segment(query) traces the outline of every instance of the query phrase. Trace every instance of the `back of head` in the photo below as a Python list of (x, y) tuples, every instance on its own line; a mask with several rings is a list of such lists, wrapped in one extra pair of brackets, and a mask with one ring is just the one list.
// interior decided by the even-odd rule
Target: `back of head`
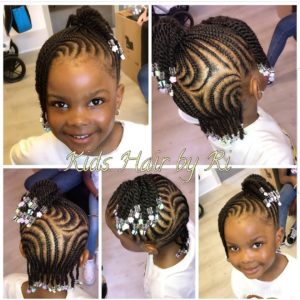
[[(54, 59), (61, 57), (69, 57), (73, 59), (85, 54), (95, 58), (101, 57), (103, 65), (118, 83), (120, 79), (120, 71), (121, 49), (116, 39), (114, 38), (112, 29), (106, 20), (101, 15), (98, 11), (88, 6), (83, 6), (77, 10), (75, 15), (70, 15), (67, 23), (66, 28), (50, 37), (43, 45), (39, 53), (36, 65), (36, 90), (38, 94), (42, 113), (42, 117), (46, 123), (46, 119), (45, 115), (46, 111), (47, 86), (49, 70)], [(118, 50), (113, 52), (113, 44)]]
[[(184, 251), (189, 237), (186, 224), (187, 225), (189, 218), (189, 209), (187, 201), (185, 197), (175, 184), (165, 177), (158, 174), (146, 174), (122, 183), (114, 193), (109, 201), (107, 208), (107, 212), (115, 217), (117, 229), (121, 219), (130, 226), (122, 228), (120, 228), (119, 234), (127, 234), (132, 240), (155, 244), (158, 248), (172, 242), (177, 242)], [(139, 214), (134, 222), (130, 222), (130, 217), (134, 215), (137, 210)]]
[[(245, 78), (261, 64), (270, 67), (267, 58), (256, 36), (247, 24), (239, 20), (227, 17), (214, 17), (204, 21), (200, 24), (187, 28), (181, 26), (174, 18), (163, 18), (153, 27), (153, 57), (154, 67), (160, 71), (159, 76), (165, 80), (164, 84), (172, 90), (174, 100), (178, 107), (189, 115), (199, 120), (199, 124), (204, 133), (220, 138), (236, 136), (240, 138), (244, 137), (242, 109), (242, 89)], [(176, 69), (176, 82), (170, 82), (172, 68)]]
[(278, 192), (275, 191), (274, 187), (261, 176), (254, 174), (248, 176), (242, 183), (242, 191), (231, 198), (224, 206), (221, 210), (218, 217), (218, 226), (220, 235), (225, 249), (226, 255), (228, 254), (224, 232), (224, 228), (226, 219), (231, 216), (239, 217), (245, 214), (255, 215), (264, 219), (266, 223), (271, 223), (277, 229), (279, 225), (279, 210), (278, 205), (280, 205), (279, 196)]
[(88, 220), (85, 212), (72, 202), (66, 199), (61, 196), (55, 183), (47, 180), (38, 181), (23, 197), (17, 210), (17, 222), (21, 223), (20, 230), (22, 248), (27, 261), (27, 269), (29, 281), (29, 287), (34, 291), (36, 287), (43, 285), (48, 287), (48, 291), (58, 291), (73, 287), (79, 276), (79, 270), (80, 258), (85, 248), (88, 235)]

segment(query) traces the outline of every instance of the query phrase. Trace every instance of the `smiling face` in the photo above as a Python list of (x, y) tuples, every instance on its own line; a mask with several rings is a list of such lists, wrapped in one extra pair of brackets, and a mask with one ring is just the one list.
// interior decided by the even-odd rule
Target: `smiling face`
[(117, 148), (121, 140), (123, 131), (121, 124), (115, 122), (115, 115), (121, 103), (124, 90), (122, 85), (118, 86), (116, 80), (106, 66), (99, 59), (95, 59), (83, 54), (75, 59), (67, 56), (58, 58), (54, 60), (49, 70), (47, 89), (47, 101), (46, 105), (48, 122), (54, 135), (69, 148), (79, 154), (83, 152), (88, 155), (99, 155), (101, 151), (105, 154), (109, 153)]
[(228, 261), (237, 269), (250, 279), (256, 279), (266, 281), (270, 281), (276, 278), (281, 271), (281, 257), (276, 254), (276, 250), (280, 245), (283, 233), (281, 228), (277, 230), (272, 222), (273, 221), (267, 221), (258, 215), (246, 214), (238, 217), (236, 216), (230, 216), (226, 218), (224, 229), (226, 244), (228, 251)]

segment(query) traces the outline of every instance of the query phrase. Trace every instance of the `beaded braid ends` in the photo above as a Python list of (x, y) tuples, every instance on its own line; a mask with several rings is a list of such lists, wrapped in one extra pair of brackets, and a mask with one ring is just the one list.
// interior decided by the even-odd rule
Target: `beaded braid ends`
[(41, 180), (34, 184), (30, 190), (22, 196), (21, 201), (18, 205), (14, 219), (20, 226), (20, 232), (22, 249), (27, 261), (28, 287), (27, 293), (35, 293), (39, 287), (53, 293), (64, 291), (72, 288), (76, 285), (81, 283), (79, 280), (79, 269), (81, 257), (85, 251), (88, 234), (88, 219), (84, 211), (72, 202), (62, 197), (59, 192), (57, 185), (49, 180)]
[(231, 216), (238, 217), (245, 214), (252, 214), (261, 216), (267, 221), (273, 223), (275, 228), (279, 228), (279, 214), (280, 198), (279, 194), (269, 182), (267, 182), (261, 175), (252, 174), (245, 178), (245, 179), (242, 183), (242, 191), (231, 198), (224, 206), (221, 210), (218, 217), (218, 224), (219, 232), (227, 257), (228, 253), (224, 232), (224, 228), (226, 219)]

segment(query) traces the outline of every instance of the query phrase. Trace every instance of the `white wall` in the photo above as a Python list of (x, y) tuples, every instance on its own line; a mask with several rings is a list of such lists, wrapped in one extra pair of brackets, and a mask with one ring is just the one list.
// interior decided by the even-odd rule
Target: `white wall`
[(50, 18), (48, 6), (34, 5), (27, 5), (30, 15), (32, 23), (32, 29), (26, 32), (22, 33), (17, 33), (13, 28), (10, 32), (10, 36), (17, 45), (20, 53), (23, 53), (33, 51), (40, 49), (43, 44), (53, 33)]

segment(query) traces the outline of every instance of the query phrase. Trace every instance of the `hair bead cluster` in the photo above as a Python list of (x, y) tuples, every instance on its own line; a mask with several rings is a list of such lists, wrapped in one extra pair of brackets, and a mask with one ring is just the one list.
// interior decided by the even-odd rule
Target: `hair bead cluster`
[(218, 226), (221, 239), (227, 256), (228, 254), (224, 232), (225, 221), (230, 216), (240, 217), (241, 215), (248, 214), (258, 214), (264, 218), (268, 222), (272, 222), (277, 229), (279, 225), (279, 205), (280, 207), (279, 195), (272, 185), (259, 175), (253, 174), (247, 177), (242, 183), (242, 191), (231, 198), (224, 206), (221, 210), (218, 217)]
[[(267, 69), (271, 67), (255, 34), (245, 22), (227, 17), (214, 17), (204, 21), (198, 25), (186, 28), (174, 19), (170, 18), (163, 18), (153, 27), (153, 61), (158, 71), (164, 74), (165, 85), (172, 88), (171, 94), (176, 105), (187, 114), (197, 119), (202, 130), (207, 135), (220, 139), (231, 140), (237, 138), (243, 139), (244, 135), (242, 109), (242, 81), (253, 70), (258, 70), (258, 65), (264, 65)], [(170, 67), (176, 69), (176, 83), (172, 83), (169, 78), (171, 78)], [(161, 79), (157, 78), (159, 83)]]

